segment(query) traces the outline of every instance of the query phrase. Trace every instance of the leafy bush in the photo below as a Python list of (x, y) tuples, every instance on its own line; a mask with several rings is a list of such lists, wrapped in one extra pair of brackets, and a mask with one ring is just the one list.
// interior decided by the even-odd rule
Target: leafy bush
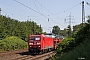
[(0, 50), (5, 50), (3, 51), (9, 50), (22, 49), (23, 47), (23, 49), (27, 47), (27, 42), (26, 42), (19, 38), (14, 36), (10, 36), (12, 37), (6, 37), (5, 39), (1, 40), (0, 41)]
[(3, 51), (7, 49), (6, 42), (5, 42), (1, 40), (0, 41), (0, 51)]
[(83, 58), (85, 60), (90, 60), (90, 56), (89, 58), (90, 54), (90, 47), (89, 49), (90, 45), (90, 24), (86, 24), (85, 26), (76, 32), (74, 34), (71, 38), (65, 38), (58, 46), (57, 51), (56, 49), (57, 54), (53, 57), (52, 57), (48, 60), (79, 60)]
[(75, 44), (74, 39), (75, 38), (66, 38), (60, 43), (59, 44), (56, 51), (58, 52), (56, 53), (66, 52), (73, 48), (74, 44)]
[(79, 44), (81, 45), (79, 45), (73, 49), (69, 51), (64, 53), (64, 52), (59, 53), (61, 54), (56, 54), (55, 56), (50, 59), (53, 60), (83, 60), (81, 59), (86, 60), (90, 60), (90, 47), (89, 49), (90, 45), (90, 37), (88, 38), (82, 43)]
[(72, 37), (66, 38), (58, 45), (57, 53), (62, 52), (66, 52), (70, 50), (71, 49), (72, 49), (77, 46), (81, 43), (87, 38), (89, 37), (90, 31), (90, 27), (89, 29), (90, 25), (85, 24), (87, 25), (85, 26), (74, 33)]

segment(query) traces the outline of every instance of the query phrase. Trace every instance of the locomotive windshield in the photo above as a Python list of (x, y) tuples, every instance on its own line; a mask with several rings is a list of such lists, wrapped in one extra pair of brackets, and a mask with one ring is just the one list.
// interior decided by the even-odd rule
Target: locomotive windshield
[(31, 35), (30, 40), (40, 40), (40, 36), (32, 36)]
[(35, 37), (31, 36), (30, 39), (31, 40), (35, 40)]

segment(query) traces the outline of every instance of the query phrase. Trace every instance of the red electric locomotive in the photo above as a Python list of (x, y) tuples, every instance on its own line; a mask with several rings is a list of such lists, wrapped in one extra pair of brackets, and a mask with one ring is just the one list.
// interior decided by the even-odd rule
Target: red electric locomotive
[(35, 54), (49, 51), (55, 49), (56, 49), (57, 45), (61, 40), (59, 39), (57, 39), (51, 35), (37, 34), (39, 35), (30, 35), (28, 38), (28, 49), (31, 54), (34, 54), (35, 52)]

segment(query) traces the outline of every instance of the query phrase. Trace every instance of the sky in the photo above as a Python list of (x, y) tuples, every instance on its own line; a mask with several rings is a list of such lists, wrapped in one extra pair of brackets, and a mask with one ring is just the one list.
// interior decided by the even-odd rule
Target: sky
[[(70, 18), (69, 16), (71, 15), (71, 26), (74, 26), (81, 23), (82, 21), (82, 5), (81, 3), (83, 0), (1, 0), (0, 3), (0, 7), (2, 11), (1, 12), (2, 15), (9, 17), (13, 19), (15, 19), (19, 21), (25, 21), (29, 20), (30, 21), (35, 21), (39, 26), (41, 23), (42, 28), (44, 32), (50, 32), (52, 30), (53, 26), (57, 26), (56, 25), (60, 27), (60, 28), (62, 31), (65, 27), (66, 29), (69, 24), (69, 18)], [(90, 3), (90, 0), (84, 0), (85, 16), (85, 21), (87, 21), (87, 18), (86, 18), (90, 13), (90, 5), (87, 5), (86, 2)]]

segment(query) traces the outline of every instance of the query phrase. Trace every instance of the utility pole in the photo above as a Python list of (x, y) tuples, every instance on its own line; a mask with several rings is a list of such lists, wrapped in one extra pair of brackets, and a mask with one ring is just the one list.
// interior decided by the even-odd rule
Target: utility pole
[(71, 34), (71, 26), (72, 20), (73, 20), (75, 19), (71, 18), (75, 16), (71, 16), (71, 12), (70, 15), (65, 18), (65, 22), (69, 23), (68, 28), (68, 34), (72, 35)]
[(69, 16), (68, 15), (69, 19), (69, 24), (71, 27), (71, 12)]
[(33, 35), (35, 33), (34, 22), (33, 23)]
[(40, 34), (42, 32), (42, 28), (40, 23)]
[(0, 17), (1, 15), (1, 7), (0, 9)]
[(73, 19), (74, 20), (75, 19), (71, 18), (75, 16), (71, 16), (71, 12), (70, 15), (65, 18), (65, 22), (69, 23), (70, 27)]
[(84, 5), (84, 1), (82, 1), (82, 27), (84, 22), (85, 24), (85, 16)]

